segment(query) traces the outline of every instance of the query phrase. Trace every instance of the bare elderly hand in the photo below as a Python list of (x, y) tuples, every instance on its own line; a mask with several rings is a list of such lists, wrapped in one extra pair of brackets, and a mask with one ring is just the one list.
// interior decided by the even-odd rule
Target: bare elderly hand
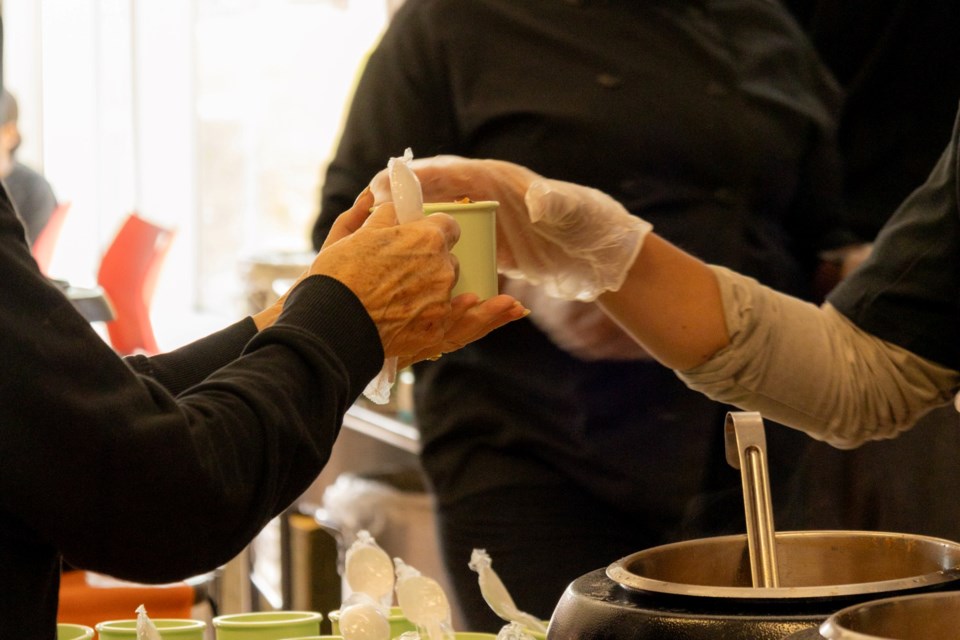
[(387, 204), (377, 208), (356, 232), (322, 248), (310, 269), (310, 274), (324, 274), (339, 280), (356, 294), (377, 326), (386, 357), (401, 357), (419, 353), (423, 348), (443, 341), (451, 311), (450, 294), (457, 277), (457, 262), (450, 249), (459, 237), (459, 227), (451, 217), (442, 214), (430, 216), (416, 222), (398, 225), (392, 205)]
[[(291, 289), (305, 277), (315, 274), (325, 274), (340, 280), (358, 296), (377, 325), (386, 357), (398, 357), (400, 367), (458, 349), (509, 322), (530, 313), (510, 295), (500, 295), (481, 302), (472, 294), (463, 294), (450, 301), (450, 291), (455, 281), (456, 260), (449, 250), (458, 237), (458, 226), (449, 216), (437, 214), (415, 223), (397, 225), (392, 206), (379, 207), (374, 214), (369, 213), (374, 200), (370, 191), (364, 191), (352, 207), (337, 218), (325, 243), (308, 271), (304, 272)], [(253, 317), (259, 329), (270, 326), (280, 311), (288, 295), (284, 294), (274, 305)]]

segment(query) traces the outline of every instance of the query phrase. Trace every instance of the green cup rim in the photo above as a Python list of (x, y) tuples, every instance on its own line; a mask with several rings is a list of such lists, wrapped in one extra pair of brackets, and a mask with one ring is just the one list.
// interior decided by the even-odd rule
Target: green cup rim
[[(322, 621), (324, 616), (320, 613), (313, 611), (265, 611), (263, 612), (254, 612), (226, 614), (213, 618), (213, 627), (226, 629), (247, 628), (265, 626), (279, 622), (288, 622), (292, 623)], [(286, 619), (281, 618), (257, 620), (255, 618), (261, 615), (285, 615), (297, 616)]]
[[(158, 626), (163, 625), (162, 630), (167, 631), (194, 630), (206, 628), (206, 623), (200, 620), (179, 618), (151, 618), (151, 621)], [(125, 630), (136, 629), (137, 619), (117, 619), (99, 622), (95, 626), (97, 633), (103, 628), (111, 631), (116, 630), (120, 631)]]
[(95, 631), (95, 629), (87, 625), (73, 623), (57, 622), (58, 639), (60, 630), (69, 631), (81, 631), (85, 634), (89, 633), (89, 637), (92, 638)]
[(498, 207), (499, 201), (488, 200), (484, 201), (475, 201), (463, 203), (453, 202), (429, 202), (423, 204), (423, 209), (425, 213), (456, 211), (485, 210)]

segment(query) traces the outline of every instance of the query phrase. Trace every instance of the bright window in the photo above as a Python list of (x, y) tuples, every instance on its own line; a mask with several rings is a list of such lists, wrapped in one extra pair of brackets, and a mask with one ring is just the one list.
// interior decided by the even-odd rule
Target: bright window
[(309, 250), (309, 230), (316, 214), (320, 182), (341, 125), (343, 112), (361, 63), (386, 22), (388, 1), (382, 0), (4, 0), (5, 82), (19, 98), (24, 141), (20, 159), (47, 174), (59, 198), (73, 203), (52, 267), (53, 275), (86, 285), (94, 281), (99, 257), (125, 214), (135, 210), (158, 223), (177, 227), (178, 234), (159, 281), (153, 308), (155, 329), (162, 348), (174, 347), (247, 313), (241, 265), (252, 256), (268, 252)]

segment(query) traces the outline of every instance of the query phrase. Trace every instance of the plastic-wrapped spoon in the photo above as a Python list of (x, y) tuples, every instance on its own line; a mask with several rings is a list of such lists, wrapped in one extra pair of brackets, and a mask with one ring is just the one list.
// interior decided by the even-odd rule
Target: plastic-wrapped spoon
[(514, 602), (506, 587), (492, 567), (492, 560), (484, 549), (473, 549), (468, 567), (478, 573), (478, 580), (482, 597), (498, 617), (508, 622), (516, 622), (524, 628), (544, 633), (546, 632), (546, 627), (543, 622), (536, 617), (520, 610)]
[(415, 221), (423, 217), (423, 204), (422, 189), (418, 178), (408, 165), (413, 158), (412, 149), (406, 148), (404, 156), (390, 158), (388, 162), (388, 169), (391, 194), (399, 224)]
[(365, 593), (355, 592), (348, 597), (341, 608), (339, 621), (340, 633), (344, 640), (390, 640), (390, 625), (384, 613), (375, 601)]
[[(421, 185), (418, 178), (409, 166), (413, 156), (412, 149), (406, 148), (404, 156), (390, 158), (387, 165), (392, 199), (394, 204), (396, 217), (399, 223), (412, 222), (423, 218), (423, 201)], [(391, 390), (396, 379), (397, 365), (397, 357), (386, 359), (379, 374), (369, 382), (364, 391), (364, 396), (377, 404), (385, 404), (389, 401)]]
[(344, 577), (351, 591), (365, 593), (385, 608), (389, 608), (392, 602), (394, 583), (394, 566), (389, 556), (376, 542), (371, 534), (364, 529), (357, 533), (357, 538), (347, 551), (345, 558)]
[(423, 575), (415, 568), (406, 564), (399, 558), (394, 558), (396, 573), (396, 592), (398, 604), (406, 618), (417, 627), (422, 640), (454, 640), (454, 635), (451, 622), (451, 611), (448, 599), (439, 583), (433, 579)]

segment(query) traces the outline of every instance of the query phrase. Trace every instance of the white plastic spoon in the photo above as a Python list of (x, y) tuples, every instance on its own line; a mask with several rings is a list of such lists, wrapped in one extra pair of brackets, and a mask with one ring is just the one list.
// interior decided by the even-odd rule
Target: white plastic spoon
[(346, 599), (341, 607), (339, 620), (340, 634), (344, 640), (390, 640), (390, 625), (382, 610), (370, 596), (362, 592), (355, 592)]
[(547, 631), (543, 622), (534, 616), (519, 610), (508, 591), (496, 572), (492, 568), (492, 560), (484, 549), (473, 549), (468, 567), (478, 573), (478, 581), (483, 598), (497, 616), (508, 622), (515, 622), (528, 629), (543, 633)]
[(399, 558), (394, 558), (396, 570), (396, 592), (398, 604), (406, 618), (417, 627), (421, 637), (425, 640), (454, 640), (454, 635), (451, 622), (451, 611), (449, 602), (441, 586), (433, 579), (423, 575), (415, 568), (406, 564)]
[(344, 577), (351, 591), (365, 593), (385, 608), (389, 608), (392, 603), (394, 584), (394, 567), (389, 555), (378, 545), (372, 535), (366, 530), (359, 530), (356, 539), (347, 550), (345, 560)]

